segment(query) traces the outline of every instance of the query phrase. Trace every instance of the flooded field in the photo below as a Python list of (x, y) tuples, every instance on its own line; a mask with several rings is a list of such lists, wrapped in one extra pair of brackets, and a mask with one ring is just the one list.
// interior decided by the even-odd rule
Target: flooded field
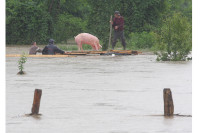
[[(26, 75), (17, 75), (18, 70), (17, 65), (18, 57), (6, 57), (6, 127), (7, 133), (192, 133), (192, 117), (185, 117), (175, 116), (171, 118), (166, 118), (163, 116), (163, 88), (171, 88), (175, 107), (175, 114), (188, 115), (192, 115), (192, 61), (186, 62), (155, 62), (156, 55), (147, 55), (115, 56), (82, 56), (67, 58), (28, 58), (25, 67)], [(42, 95), (40, 107), (41, 116), (36, 117), (26, 116), (31, 110), (35, 88), (42, 89)], [(26, 48), (17, 48), (11, 47), (6, 49), (7, 54), (19, 53), (18, 49), (26, 51)]]

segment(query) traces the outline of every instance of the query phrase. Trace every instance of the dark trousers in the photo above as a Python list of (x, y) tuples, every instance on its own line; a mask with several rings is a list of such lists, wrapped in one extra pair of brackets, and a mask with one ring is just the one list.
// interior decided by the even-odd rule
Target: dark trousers
[(125, 41), (124, 32), (122, 31), (114, 31), (114, 38), (112, 43), (112, 47), (113, 51), (116, 44), (118, 39), (120, 39), (123, 47), (125, 51), (126, 47), (126, 42)]

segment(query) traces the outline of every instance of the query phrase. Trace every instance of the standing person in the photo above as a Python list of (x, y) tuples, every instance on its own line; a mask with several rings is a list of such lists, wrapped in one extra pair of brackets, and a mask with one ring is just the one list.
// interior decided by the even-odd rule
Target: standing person
[(41, 54), (42, 50), (37, 46), (36, 42), (32, 42), (32, 45), (29, 51), (29, 55), (36, 55), (37, 52), (40, 52)]
[(60, 49), (56, 46), (54, 45), (54, 41), (55, 40), (51, 39), (50, 38), (49, 43), (47, 46), (46, 45), (42, 52), (43, 55), (55, 55), (56, 53), (65, 54), (65, 51), (64, 51)]
[(121, 16), (119, 11), (115, 11), (114, 16), (115, 16), (113, 20), (112, 22), (111, 20), (112, 25), (114, 29), (114, 38), (112, 44), (112, 48), (114, 51), (114, 48), (117, 42), (117, 39), (120, 39), (122, 43), (124, 51), (125, 49), (126, 51), (126, 44), (124, 34), (124, 20), (123, 16)]

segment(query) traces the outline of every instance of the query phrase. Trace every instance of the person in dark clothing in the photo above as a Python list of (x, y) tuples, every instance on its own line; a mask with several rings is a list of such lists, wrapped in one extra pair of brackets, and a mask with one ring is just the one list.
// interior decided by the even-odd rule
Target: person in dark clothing
[(126, 44), (124, 34), (124, 20), (123, 16), (121, 16), (119, 11), (115, 11), (113, 22), (112, 20), (111, 22), (114, 29), (114, 38), (112, 43), (112, 47), (113, 51), (116, 44), (118, 39), (120, 39), (122, 43), (124, 51), (125, 49), (126, 51)]
[(46, 45), (42, 52), (43, 55), (55, 55), (56, 53), (65, 54), (65, 51), (64, 51), (60, 49), (56, 46), (54, 45), (54, 41), (55, 40), (51, 39), (50, 38), (49, 43), (47, 46)]

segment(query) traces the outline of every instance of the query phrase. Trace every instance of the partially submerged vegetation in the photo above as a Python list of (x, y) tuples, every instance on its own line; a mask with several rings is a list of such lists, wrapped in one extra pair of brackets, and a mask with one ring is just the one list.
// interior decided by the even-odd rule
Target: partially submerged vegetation
[(25, 74), (24, 69), (24, 64), (26, 63), (27, 59), (26, 55), (24, 54), (26, 53), (23, 53), (18, 61), (18, 66), (19, 72), (16, 74), (21, 74), (19, 75)]
[(155, 53), (158, 55), (157, 60), (170, 61), (184, 61), (188, 59), (187, 55), (191, 52), (192, 48), (192, 29), (190, 24), (187, 18), (183, 16), (179, 13), (177, 13), (173, 15), (173, 16), (166, 19), (161, 29), (161, 33), (159, 36), (159, 40), (155, 46), (156, 49), (160, 51)]

